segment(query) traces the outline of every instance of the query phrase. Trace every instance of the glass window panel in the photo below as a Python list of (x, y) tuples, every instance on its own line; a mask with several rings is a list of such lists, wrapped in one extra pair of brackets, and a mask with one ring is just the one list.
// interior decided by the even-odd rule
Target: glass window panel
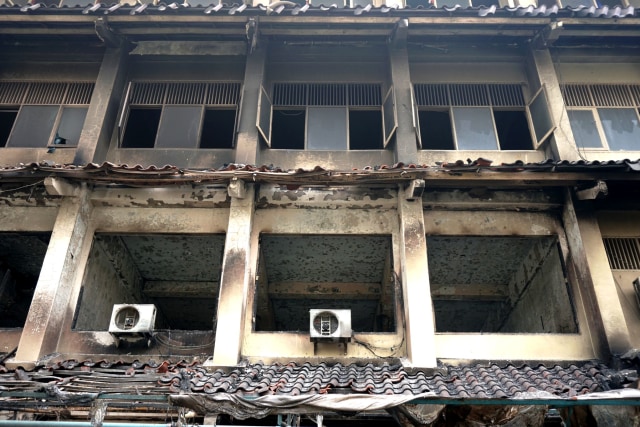
[(307, 137), (307, 148), (310, 150), (347, 150), (347, 109), (344, 107), (308, 107)]
[(610, 150), (640, 150), (640, 126), (636, 110), (632, 108), (609, 108), (605, 109), (597, 109), (601, 122)]
[(202, 106), (165, 106), (163, 110), (156, 142), (156, 148), (197, 148), (198, 144), (202, 111)]
[(568, 115), (576, 143), (579, 147), (586, 148), (598, 148), (602, 147), (602, 143), (593, 114), (593, 110), (568, 110)]
[(45, 147), (48, 145), (60, 106), (41, 106), (27, 105), (22, 107), (19, 113), (12, 133), (7, 145), (11, 147)]
[(493, 122), (491, 109), (487, 107), (452, 107), (457, 142), (459, 150), (493, 150), (497, 149), (497, 139)]
[(88, 108), (63, 108), (63, 111), (57, 131), (57, 135), (65, 140), (65, 145), (77, 145), (79, 140), (80, 135), (87, 113)]

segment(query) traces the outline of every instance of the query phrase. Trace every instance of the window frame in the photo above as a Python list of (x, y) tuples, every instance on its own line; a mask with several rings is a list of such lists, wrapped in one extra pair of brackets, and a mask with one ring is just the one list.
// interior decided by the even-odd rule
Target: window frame
[[(347, 95), (350, 85), (362, 84), (354, 82), (343, 82), (339, 83), (327, 82), (297, 82), (296, 85), (305, 85), (307, 90), (309, 85), (318, 84), (328, 85), (337, 84), (345, 85), (347, 99), (344, 104), (328, 105), (311, 103), (307, 100), (305, 104), (297, 103), (282, 105), (275, 104), (265, 87), (261, 83), (258, 100), (258, 108), (256, 120), (256, 126), (260, 134), (269, 148), (272, 148), (272, 135), (274, 115), (274, 111), (293, 110), (304, 110), (305, 117), (304, 130), (304, 147), (297, 150), (322, 151), (366, 151), (367, 149), (356, 150), (351, 148), (350, 135), (350, 122), (349, 113), (354, 110), (359, 111), (380, 111), (382, 146), (383, 150), (387, 148), (398, 127), (397, 112), (394, 87), (390, 86), (386, 93), (382, 92), (383, 84), (379, 82), (364, 84), (379, 85), (381, 98), (380, 105), (365, 105), (351, 104)], [(326, 108), (343, 108), (345, 115), (345, 148), (339, 150), (333, 149), (309, 149), (309, 108)], [(275, 89), (276, 85), (286, 83), (282, 82), (273, 82), (271, 94)], [(369, 150), (376, 150), (374, 147)]]
[[(26, 149), (39, 148), (73, 148), (77, 147), (91, 101), (95, 83), (90, 81), (68, 82), (60, 81), (2, 81), (0, 85), (0, 111), (15, 111), (16, 113), (6, 139), (1, 147)], [(25, 137), (15, 133), (22, 132), (20, 120), (26, 115), (29, 107), (57, 108), (51, 124), (51, 128), (47, 137), (46, 144), (34, 145), (18, 145), (12, 144), (12, 138)], [(84, 118), (77, 131), (77, 141), (70, 141), (62, 135), (58, 135), (63, 119), (65, 111), (70, 109), (84, 110)], [(57, 140), (58, 136), (62, 138), (64, 142)]]
[[(524, 84), (507, 83), (423, 83), (411, 82), (411, 103), (414, 129), (418, 150), (430, 150), (423, 147), (422, 135), (420, 129), (420, 111), (429, 111), (448, 112), (453, 142), (453, 148), (447, 151), (520, 151), (518, 150), (508, 150), (501, 147), (494, 111), (522, 111), (525, 115), (532, 144), (531, 150), (538, 150), (548, 139), (557, 127), (551, 115), (545, 85), (541, 86), (528, 101), (524, 101), (525, 97)], [(456, 126), (454, 110), (461, 108), (489, 108), (491, 115), (491, 126), (495, 139), (496, 149), (485, 148), (479, 149), (460, 149)], [(486, 102), (468, 102), (472, 105), (462, 105), (457, 101), (453, 100), (452, 86), (461, 87), (483, 87), (487, 97)], [(440, 86), (443, 91), (440, 95), (445, 97), (445, 103), (441, 102), (437, 105), (421, 105), (418, 101), (415, 88), (417, 85), (434, 86)], [(522, 103), (515, 101), (511, 104), (505, 104), (493, 103), (491, 85), (506, 88), (519, 86)], [(545, 115), (540, 120), (547, 121), (540, 126), (536, 126), (539, 121), (531, 110), (542, 99), (544, 109), (538, 112)], [(542, 126), (543, 132), (538, 128)]]
[[(119, 149), (137, 149), (188, 150), (231, 149), (235, 148), (240, 116), (243, 86), (241, 81), (223, 81), (219, 80), (205, 81), (167, 81), (133, 80), (128, 83), (117, 131)], [(164, 146), (158, 147), (158, 141), (161, 134), (161, 127), (166, 119), (164, 110), (168, 107), (198, 107), (200, 108), (195, 146)], [(228, 147), (220, 148), (201, 148), (204, 121), (207, 110), (213, 109), (235, 111), (235, 117), (233, 125), (233, 136)], [(127, 126), (132, 109), (160, 109), (160, 113), (152, 147), (124, 147)], [(153, 89), (154, 85), (161, 95), (150, 95), (148, 101), (142, 99), (140, 103), (136, 96), (142, 97), (147, 94), (140, 95), (136, 93), (137, 87), (141, 87), (140, 91), (144, 90), (144, 84)], [(173, 93), (180, 90), (178, 85), (202, 85), (201, 94), (177, 94)], [(236, 102), (207, 102), (209, 96), (225, 96)], [(191, 95), (193, 99), (199, 97), (199, 102), (193, 101), (171, 102), (170, 97), (179, 98), (185, 98)], [(191, 86), (188, 90), (198, 92), (197, 86)]]

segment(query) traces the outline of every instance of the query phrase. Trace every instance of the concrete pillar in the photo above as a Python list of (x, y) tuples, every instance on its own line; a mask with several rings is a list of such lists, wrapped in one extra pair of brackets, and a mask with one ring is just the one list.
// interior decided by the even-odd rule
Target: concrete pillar
[(80, 137), (73, 164), (81, 165), (93, 162), (102, 162), (106, 160), (106, 154), (108, 150), (114, 126), (117, 122), (118, 113), (126, 83), (126, 72), (127, 52), (126, 48), (109, 48), (105, 53), (97, 79), (83, 128)]
[(612, 354), (621, 354), (631, 349), (631, 341), (622, 307), (611, 271), (596, 216), (588, 202), (582, 202), (580, 206), (576, 206), (570, 190), (566, 189), (566, 200), (563, 216), (568, 243), (576, 270), (577, 279), (583, 296), (587, 319), (591, 322), (588, 326), (590, 330), (595, 352), (600, 358), (605, 359)]
[(400, 226), (400, 262), (403, 291), (406, 341), (407, 349), (408, 367), (425, 368), (431, 368), (436, 367), (435, 347), (435, 330), (433, 306), (431, 301), (424, 219), (421, 198), (410, 201), (406, 199), (404, 190), (401, 185), (399, 193), (398, 202)]
[(254, 194), (255, 190), (253, 184), (248, 184), (243, 198), (232, 197), (231, 201), (229, 221), (226, 236), (218, 303), (217, 322), (214, 353), (211, 363), (215, 367), (235, 366), (239, 360), (244, 330), (244, 322), (248, 289), (252, 285), (250, 244), (254, 210)]
[(84, 184), (74, 197), (66, 197), (60, 206), (47, 251), (45, 256), (28, 315), (23, 330), (15, 358), (7, 362), (7, 366), (32, 367), (34, 363), (46, 355), (56, 351), (57, 345), (64, 319), (68, 315), (69, 301), (78, 265), (76, 261), (85, 239), (90, 238), (87, 234), (91, 211), (90, 192)]
[(263, 42), (252, 52), (247, 55), (243, 89), (242, 102), (236, 148), (236, 163), (254, 165), (259, 163), (260, 142), (259, 133), (256, 126), (260, 88), (264, 81), (265, 69), (267, 57), (267, 45)]
[(395, 162), (413, 163), (417, 162), (418, 152), (416, 137), (413, 121), (413, 117), (411, 93), (411, 81), (408, 55), (406, 46), (395, 47), (391, 44), (389, 51), (391, 81), (395, 91), (396, 109), (397, 113), (398, 125), (396, 132), (395, 157)]
[(530, 77), (529, 79), (532, 84), (531, 96), (536, 92), (540, 86), (545, 85), (551, 116), (557, 127), (552, 136), (546, 148), (555, 160), (568, 160), (572, 161), (580, 159), (580, 154), (577, 148), (572, 131), (562, 95), (561, 89), (551, 55), (548, 49), (540, 49), (542, 50), (530, 49), (527, 62)]

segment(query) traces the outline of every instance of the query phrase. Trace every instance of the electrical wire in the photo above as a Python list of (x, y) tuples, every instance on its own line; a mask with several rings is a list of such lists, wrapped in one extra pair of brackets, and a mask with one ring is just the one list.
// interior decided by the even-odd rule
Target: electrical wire
[(44, 183), (44, 179), (37, 182), (12, 189), (6, 190), (0, 190), (0, 194), (6, 193), (13, 192), (26, 188), (33, 187), (41, 184)]

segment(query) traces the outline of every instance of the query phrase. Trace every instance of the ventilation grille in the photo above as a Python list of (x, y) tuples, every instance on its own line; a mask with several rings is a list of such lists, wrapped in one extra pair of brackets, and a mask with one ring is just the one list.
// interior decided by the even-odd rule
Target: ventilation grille
[(640, 85), (626, 85), (622, 84), (614, 85), (594, 85), (568, 84), (562, 86), (562, 91), (565, 103), (570, 107), (631, 107), (640, 106)]
[(322, 83), (275, 83), (273, 89), (273, 104), (277, 106), (305, 106), (309, 105), (316, 106), (381, 106), (381, 86), (378, 84), (344, 84)]
[(611, 269), (630, 270), (640, 270), (640, 238), (603, 238), (605, 248)]
[(89, 105), (94, 87), (94, 83), (88, 82), (66, 83), (62, 82), (0, 82), (0, 104), (8, 104), (19, 105), (23, 104), (42, 105)]
[(168, 104), (191, 105), (237, 105), (240, 97), (240, 82), (198, 83), (137, 82), (132, 84), (132, 89), (130, 97), (130, 104), (135, 105), (155, 105)]
[(521, 85), (517, 84), (414, 84), (414, 90), (418, 106), (439, 106), (443, 107), (454, 106), (473, 106), (524, 107), (525, 105)]

